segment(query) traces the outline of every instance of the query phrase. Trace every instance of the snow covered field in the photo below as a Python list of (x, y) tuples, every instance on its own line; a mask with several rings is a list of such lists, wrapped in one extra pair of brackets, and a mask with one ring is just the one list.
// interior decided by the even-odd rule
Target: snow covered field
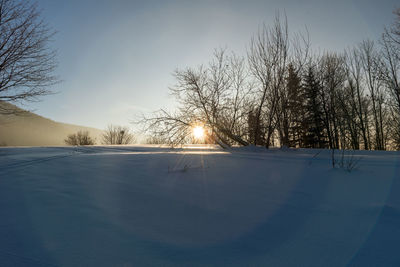
[(181, 150), (146, 146), (26, 148), (0, 148), (0, 266), (240, 266), (400, 266), (400, 152), (357, 152), (355, 157), (361, 159), (357, 170), (331, 169), (329, 151), (309, 150), (269, 150), (250, 148), (223, 151), (215, 147), (188, 147)]

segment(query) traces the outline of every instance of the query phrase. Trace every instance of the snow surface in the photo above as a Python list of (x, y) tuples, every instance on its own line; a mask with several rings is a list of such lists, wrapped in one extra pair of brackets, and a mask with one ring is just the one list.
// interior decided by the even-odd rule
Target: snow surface
[(86, 147), (0, 148), (0, 266), (277, 266), (400, 266), (400, 152), (357, 151), (355, 157), (360, 159), (358, 169), (348, 172), (342, 169), (332, 169), (328, 150), (267, 150), (255, 147), (221, 150), (216, 147), (191, 147), (172, 149), (164, 147), (137, 146), (107, 147), (94, 146)]

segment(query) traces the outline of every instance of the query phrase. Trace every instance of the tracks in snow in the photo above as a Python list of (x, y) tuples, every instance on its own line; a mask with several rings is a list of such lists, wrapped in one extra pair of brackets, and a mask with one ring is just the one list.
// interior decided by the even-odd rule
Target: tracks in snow
[[(104, 152), (104, 150), (121, 151), (125, 151), (117, 148), (111, 148), (103, 149), (105, 148), (98, 149), (94, 148), (78, 147), (73, 148), (67, 147), (57, 147), (61, 152), (57, 155), (49, 156), (32, 159), (24, 160), (16, 160), (16, 162), (9, 163), (4, 164), (0, 164), (0, 174), (3, 174), (18, 170), (22, 168), (28, 167), (45, 162), (64, 158), (82, 154), (92, 154)], [(8, 154), (3, 156), (9, 156)]]

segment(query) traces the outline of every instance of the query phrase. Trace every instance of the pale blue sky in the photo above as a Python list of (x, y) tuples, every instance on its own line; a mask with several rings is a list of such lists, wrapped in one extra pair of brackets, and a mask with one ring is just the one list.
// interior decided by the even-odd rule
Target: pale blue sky
[(395, 7), (400, 7), (400, 3), (394, 0), (368, 1), (355, 0), (341, 1), (320, 1), (312, 0), (300, 1), (280, 0), (252, 1), (159, 1), (97, 0), (39, 0), (38, 4), (43, 11), (43, 18), (58, 32), (52, 45), (58, 50), (59, 66), (57, 73), (63, 81), (53, 89), (59, 93), (44, 97), (41, 102), (30, 104), (26, 106), (41, 115), (57, 121), (95, 127), (102, 129), (110, 123), (128, 125), (135, 115), (142, 112), (146, 113), (162, 108), (174, 109), (174, 100), (169, 96), (168, 87), (175, 83), (171, 74), (175, 69), (205, 63), (210, 59), (214, 48), (227, 47), (240, 54), (245, 54), (247, 46), (251, 37), (262, 23), (270, 24), (277, 10), (286, 12), (291, 32), (308, 28), (313, 49), (340, 51), (366, 38), (378, 39), (384, 26), (390, 24), (394, 18), (392, 12)]

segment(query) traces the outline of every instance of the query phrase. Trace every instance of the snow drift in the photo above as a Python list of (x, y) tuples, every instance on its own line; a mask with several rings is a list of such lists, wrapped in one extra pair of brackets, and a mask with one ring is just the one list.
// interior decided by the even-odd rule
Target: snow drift
[(89, 147), (23, 148), (0, 148), (0, 261), (2, 266), (200, 266), (245, 266), (400, 266), (398, 247), (400, 239), (400, 153), (394, 152), (356, 151), (355, 157), (361, 158), (357, 169), (351, 172), (341, 169), (331, 169), (329, 150), (267, 150), (256, 148), (242, 148), (222, 150), (216, 147), (189, 147), (178, 149), (148, 146), (136, 146), (106, 147), (95, 146)]

